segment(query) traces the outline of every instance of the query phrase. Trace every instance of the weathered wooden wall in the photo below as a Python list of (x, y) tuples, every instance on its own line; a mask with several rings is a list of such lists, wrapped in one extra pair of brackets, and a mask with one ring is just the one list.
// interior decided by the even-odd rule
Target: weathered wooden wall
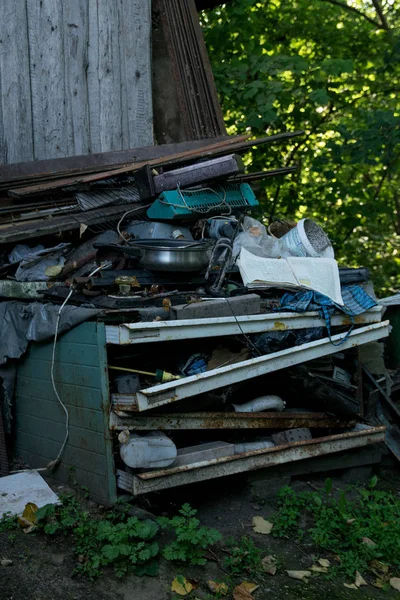
[(9, 163), (131, 148), (153, 144), (151, 74), (151, 0), (0, 0), (0, 163)]

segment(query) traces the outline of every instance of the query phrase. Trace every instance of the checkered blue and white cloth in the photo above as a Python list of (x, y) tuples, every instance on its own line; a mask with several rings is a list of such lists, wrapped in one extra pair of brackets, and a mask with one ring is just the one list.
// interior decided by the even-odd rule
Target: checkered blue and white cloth
[[(314, 291), (303, 291), (295, 293), (286, 293), (281, 299), (280, 306), (275, 310), (297, 312), (318, 311), (321, 317), (325, 319), (329, 338), (332, 343), (339, 346), (346, 341), (354, 326), (353, 317), (362, 313), (377, 305), (377, 303), (372, 297), (367, 294), (363, 288), (357, 285), (343, 286), (341, 290), (344, 306), (334, 303), (331, 299), (324, 295)], [(331, 338), (331, 316), (336, 310), (340, 310), (351, 317), (351, 324), (349, 329), (339, 343), (334, 343)]]

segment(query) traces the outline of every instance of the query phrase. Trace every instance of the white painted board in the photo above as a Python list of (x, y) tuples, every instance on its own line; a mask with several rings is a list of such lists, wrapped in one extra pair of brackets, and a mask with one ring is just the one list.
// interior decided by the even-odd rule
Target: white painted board
[(0, 518), (5, 513), (11, 513), (11, 515), (21, 515), (27, 503), (34, 503), (40, 508), (48, 504), (58, 504), (60, 500), (37, 471), (28, 471), (7, 476), (0, 478)]

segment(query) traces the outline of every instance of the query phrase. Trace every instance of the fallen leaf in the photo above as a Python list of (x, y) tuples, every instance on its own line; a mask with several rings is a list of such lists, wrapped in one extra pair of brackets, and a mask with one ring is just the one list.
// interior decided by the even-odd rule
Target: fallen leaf
[(356, 571), (355, 584), (357, 588), (368, 585), (367, 583), (358, 571)]
[(209, 580), (208, 582), (207, 580), (208, 589), (209, 587), (210, 591), (216, 594), (223, 595), (227, 595), (229, 589), (227, 584), (225, 583), (218, 583), (211, 580)]
[(50, 278), (55, 277), (60, 274), (63, 269), (63, 265), (54, 265), (47, 267), (45, 270), (45, 275)]
[(379, 589), (383, 589), (385, 587), (386, 583), (383, 579), (377, 578), (376, 578), (375, 582), (372, 582), (372, 585), (377, 588)]
[(272, 576), (276, 574), (277, 570), (277, 561), (275, 557), (271, 555), (264, 557), (261, 562), (262, 562), (263, 568), (266, 573), (272, 575)]
[(327, 559), (323, 559), (323, 558), (316, 561), (323, 567), (328, 568), (331, 564), (329, 560)]
[(259, 586), (255, 584), (243, 581), (239, 586), (236, 586), (233, 592), (233, 600), (253, 600), (252, 592), (256, 590)]
[(362, 539), (362, 543), (366, 545), (371, 547), (375, 547), (377, 545), (374, 541), (367, 537), (363, 537)]
[(310, 569), (312, 572), (321, 573), (325, 574), (328, 573), (328, 569), (325, 567), (320, 566), (316, 565), (312, 565), (310, 568)]
[(356, 590), (358, 589), (356, 585), (354, 584), (350, 584), (344, 583), (343, 586), (349, 589), (353, 589)]
[(389, 570), (389, 566), (376, 559), (373, 559), (369, 564), (370, 570), (379, 578), (384, 578), (384, 576), (388, 574)]
[(245, 581), (244, 581), (239, 585), (242, 586), (247, 591), (251, 594), (260, 586), (257, 584)]
[(289, 570), (287, 571), (286, 571), (289, 577), (295, 579), (302, 581), (307, 584), (307, 578), (311, 576), (311, 571), (307, 570), (303, 571), (299, 570)]
[(253, 531), (261, 534), (266, 535), (270, 534), (273, 528), (273, 524), (263, 518), (263, 517), (259, 516), (255, 516), (252, 520), (253, 526)]
[(11, 565), (12, 563), (13, 565), (13, 560), (4, 558), (0, 560), (0, 564), (2, 567), (6, 567)]
[(389, 583), (391, 587), (398, 591), (400, 591), (400, 578), (394, 578), (396, 577), (389, 579)]
[(188, 595), (194, 588), (194, 587), (191, 582), (184, 577), (182, 576), (177, 576), (172, 582), (171, 586), (171, 590), (179, 595), (184, 596)]
[(18, 519), (19, 525), (23, 529), (25, 533), (29, 533), (35, 529), (37, 522), (36, 513), (38, 510), (38, 506), (33, 503), (27, 503), (22, 514)]

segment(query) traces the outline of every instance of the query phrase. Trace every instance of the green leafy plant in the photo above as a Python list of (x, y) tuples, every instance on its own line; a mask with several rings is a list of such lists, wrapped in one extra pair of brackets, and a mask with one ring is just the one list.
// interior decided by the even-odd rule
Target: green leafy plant
[(171, 518), (165, 517), (159, 517), (158, 522), (163, 529), (173, 530), (175, 534), (175, 540), (165, 546), (162, 553), (167, 560), (176, 561), (199, 565), (203, 565), (207, 562), (203, 555), (207, 549), (221, 539), (221, 535), (217, 530), (199, 525), (200, 521), (195, 516), (198, 512), (186, 503), (182, 507), (179, 511), (179, 515)]
[(254, 543), (251, 538), (244, 536), (238, 541), (233, 538), (228, 539), (228, 546), (230, 549), (230, 555), (224, 560), (224, 567), (230, 571), (234, 575), (244, 575), (251, 574), (253, 575), (262, 570), (262, 552)]
[[(279, 492), (277, 513), (274, 517), (274, 527), (271, 533), (276, 536), (293, 535), (300, 537), (307, 533), (299, 527), (300, 516), (305, 513), (312, 521), (312, 525), (307, 532), (313, 542), (325, 550), (333, 553), (340, 559), (338, 570), (353, 578), (356, 571), (362, 572), (368, 569), (369, 562), (376, 559), (394, 568), (400, 568), (400, 499), (390, 492), (376, 489), (377, 479), (373, 478), (367, 488), (357, 488), (334, 495), (329, 480), (322, 492), (295, 492), (290, 488), (284, 488)], [(334, 573), (334, 569), (329, 572)]]
[(385, 295), (400, 286), (400, 168), (400, 42), (400, 10), (397, 2), (381, 2), (301, 0), (294, 2), (259, 0), (237, 0), (227, 2), (201, 14), (202, 25), (228, 132), (232, 134), (250, 131), (255, 136), (271, 135), (284, 131), (306, 130), (304, 136), (276, 145), (260, 146), (246, 155), (245, 162), (255, 171), (278, 165), (297, 167), (297, 172), (289, 176), (267, 179), (259, 184), (256, 197), (260, 202), (259, 218), (267, 224), (276, 218), (297, 220), (307, 215), (321, 223), (333, 242), (338, 260), (347, 266), (368, 266), (377, 291)]
[(308, 500), (308, 495), (302, 494), (296, 494), (292, 488), (285, 486), (277, 493), (277, 501), (279, 509), (273, 518), (274, 527), (272, 532), (275, 537), (283, 537), (296, 535), (297, 537), (301, 538), (304, 532), (297, 526), (301, 515), (301, 511), (305, 508)]
[(66, 535), (77, 526), (85, 514), (78, 500), (72, 494), (60, 495), (60, 505), (50, 504), (44, 506), (36, 511), (36, 516), (39, 528), (42, 528), (46, 534), (53, 535), (57, 533), (63, 533)]
[(0, 532), (16, 529), (18, 528), (18, 517), (15, 515), (11, 515), (8, 513), (3, 513), (2, 517), (0, 519)]
[(107, 520), (94, 522), (90, 520), (83, 520), (78, 526), (74, 533), (75, 541), (75, 552), (81, 561), (76, 570), (92, 578), (99, 575), (101, 568), (112, 566), (119, 578), (130, 572), (140, 576), (147, 575), (154, 576), (158, 575), (158, 565), (156, 558), (159, 553), (159, 544), (153, 540), (159, 529), (156, 523), (149, 520), (141, 521), (135, 517), (129, 517), (126, 522), (113, 523)]
[(140, 575), (157, 575), (158, 569), (156, 558), (159, 553), (159, 545), (154, 539), (159, 529), (157, 524), (149, 520), (141, 521), (137, 518), (128, 516), (124, 506), (118, 507), (105, 514), (103, 520), (94, 519), (87, 511), (83, 510), (78, 500), (72, 496), (62, 496), (60, 505), (47, 505), (37, 511), (38, 527), (50, 535), (61, 534), (68, 535), (72, 533), (74, 544), (74, 551), (78, 558), (77, 572), (93, 579), (99, 576), (102, 570), (107, 567), (113, 567), (118, 577), (130, 572)]

